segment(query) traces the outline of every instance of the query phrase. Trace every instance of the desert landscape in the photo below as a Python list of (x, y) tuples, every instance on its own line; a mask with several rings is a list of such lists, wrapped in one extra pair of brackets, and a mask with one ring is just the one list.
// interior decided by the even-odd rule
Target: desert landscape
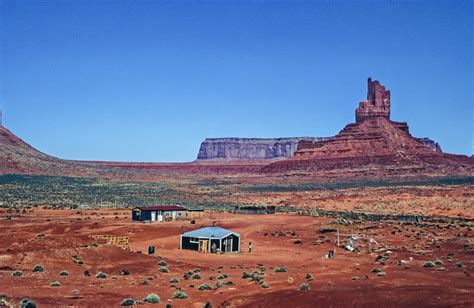
[[(31, 301), (40, 306), (120, 306), (158, 304), (169, 307), (263, 307), (289, 305), (296, 307), (323, 306), (377, 306), (382, 302), (397, 306), (472, 306), (474, 302), (471, 272), (474, 265), (473, 227), (474, 217), (474, 163), (472, 157), (442, 153), (440, 147), (411, 137), (407, 124), (390, 121), (390, 95), (379, 82), (368, 79), (368, 101), (362, 102), (356, 112), (356, 123), (350, 124), (333, 138), (299, 140), (296, 148), (291, 139), (286, 151), (277, 151), (281, 157), (259, 153), (260, 141), (265, 152), (275, 147), (274, 141), (244, 140), (241, 153), (239, 140), (219, 141), (215, 147), (206, 140), (198, 155), (199, 159), (189, 163), (129, 163), (63, 160), (40, 153), (2, 126), (2, 174), (0, 180), (2, 232), (0, 255), (1, 296), (4, 305), (27, 304)], [(207, 226), (219, 226), (240, 234), (240, 253), (214, 254), (180, 249), (180, 236), (185, 232)], [(160, 222), (132, 221), (132, 209), (148, 205), (177, 205), (204, 210), (203, 217)], [(277, 213), (261, 215), (235, 212), (240, 206), (274, 205)], [(227, 152), (233, 151), (232, 157), (215, 157)], [(151, 246), (157, 249), (152, 253), (146, 250)]]

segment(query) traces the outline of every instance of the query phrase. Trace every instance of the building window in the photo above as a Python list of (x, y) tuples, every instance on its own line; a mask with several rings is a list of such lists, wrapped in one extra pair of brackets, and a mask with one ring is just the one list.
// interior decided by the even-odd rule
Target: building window
[(190, 239), (190, 243), (199, 243), (199, 239), (194, 237), (191, 237)]

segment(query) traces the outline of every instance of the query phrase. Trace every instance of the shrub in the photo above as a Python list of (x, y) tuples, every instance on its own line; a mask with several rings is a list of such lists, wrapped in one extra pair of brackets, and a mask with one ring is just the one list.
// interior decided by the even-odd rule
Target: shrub
[(50, 286), (53, 287), (57, 287), (61, 286), (61, 283), (59, 281), (55, 280), (53, 280), (52, 282), (51, 280)]
[(107, 274), (106, 274), (102, 272), (99, 272), (96, 274), (96, 278), (101, 279), (105, 279), (107, 278)]
[(195, 273), (201, 272), (202, 271), (198, 268), (196, 268), (192, 271)]
[(228, 275), (226, 274), (222, 274), (218, 276), (217, 279), (224, 279), (228, 278)]
[(183, 274), (183, 278), (186, 280), (189, 280), (192, 276), (193, 274), (191, 272), (187, 272)]
[(20, 308), (36, 308), (36, 303), (32, 300), (28, 298), (24, 298), (20, 301), (19, 306), (20, 304)]
[(13, 278), (14, 277), (18, 277), (22, 276), (22, 271), (16, 271), (12, 273)]
[(188, 295), (182, 291), (176, 291), (174, 294), (173, 298), (178, 299), (187, 299), (188, 297)]
[(165, 307), (166, 308), (172, 308), (172, 304), (168, 302)]
[(382, 272), (382, 270), (378, 268), (374, 268), (370, 271), (373, 273), (377, 273)]
[(426, 261), (423, 265), (423, 267), (427, 268), (431, 268), (436, 266), (435, 265), (432, 261)]
[(458, 262), (455, 264), (456, 268), (464, 268), (465, 266), (460, 262)]
[(65, 270), (62, 271), (58, 274), (61, 276), (69, 276), (69, 272)]
[(167, 262), (164, 260), (160, 260), (158, 264), (161, 266), (166, 266), (164, 267), (168, 266)]
[(376, 276), (378, 277), (382, 277), (386, 276), (386, 273), (382, 271), (380, 272), (378, 272)]
[(160, 303), (160, 297), (157, 295), (152, 293), (150, 294), (149, 294), (142, 300), (147, 303), (154, 304)]
[(310, 281), (314, 280), (313, 275), (311, 273), (307, 273), (305, 276), (305, 279), (309, 281)]
[(435, 260), (434, 263), (436, 265), (444, 265), (444, 263), (440, 260)]
[(212, 290), (212, 288), (209, 284), (205, 283), (201, 284), (198, 288), (198, 290)]
[(265, 281), (263, 281), (261, 285), (261, 288), (269, 288), (269, 284)]
[(287, 272), (287, 268), (285, 267), (276, 267), (275, 270), (275, 272)]
[(122, 300), (121, 305), (122, 306), (131, 306), (135, 305), (135, 301), (131, 298), (126, 298)]
[(304, 284), (304, 283), (300, 285), (299, 288), (300, 291), (309, 291), (310, 289), (309, 285), (308, 284)]
[(360, 277), (356, 276), (353, 276), (352, 279), (352, 281), (356, 281), (360, 280)]
[(89, 270), (85, 270), (84, 272), (84, 276), (91, 276), (91, 274)]
[(169, 273), (169, 271), (168, 267), (164, 266), (161, 266), (159, 270), (160, 272), (165, 273)]
[(217, 281), (216, 284), (216, 288), (220, 288), (226, 285), (225, 281)]
[(178, 283), (179, 281), (180, 280), (176, 277), (174, 277), (170, 279), (169, 282), (172, 283)]
[(32, 270), (34, 272), (42, 272), (44, 271), (44, 267), (42, 265), (38, 265), (38, 264), (34, 266)]
[(201, 279), (201, 275), (197, 273), (193, 275), (192, 278), (192, 279), (196, 280), (200, 280)]
[(212, 303), (209, 301), (207, 301), (203, 307), (204, 308), (212, 308)]
[(130, 274), (128, 270), (126, 269), (122, 269), (120, 273), (120, 274), (125, 276)]

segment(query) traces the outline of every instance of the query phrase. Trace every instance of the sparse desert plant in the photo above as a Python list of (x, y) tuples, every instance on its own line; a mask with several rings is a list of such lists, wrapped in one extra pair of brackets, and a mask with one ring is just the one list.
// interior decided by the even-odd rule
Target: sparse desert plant
[(201, 275), (199, 273), (195, 273), (192, 277), (192, 279), (196, 280), (200, 280), (201, 279)]
[(166, 308), (172, 308), (172, 304), (169, 302), (168, 302), (165, 307)]
[(13, 277), (18, 277), (22, 276), (23, 272), (22, 274), (22, 271), (14, 271), (12, 274)]
[(102, 272), (99, 272), (96, 274), (96, 278), (101, 279), (105, 279), (107, 278), (107, 274), (106, 274)]
[(309, 291), (310, 289), (309, 285), (304, 283), (300, 285), (299, 288), (300, 291)]
[(428, 268), (430, 268), (435, 267), (435, 263), (431, 261), (426, 261), (423, 265), (423, 267)]
[(158, 264), (161, 266), (166, 266), (164, 267), (168, 266), (167, 262), (164, 260), (160, 260)]
[(179, 279), (176, 277), (174, 277), (170, 279), (169, 282), (172, 283), (179, 283)]
[(217, 281), (216, 284), (216, 288), (220, 288), (226, 285), (225, 281)]
[(360, 277), (356, 276), (353, 276), (352, 279), (352, 281), (356, 281), (360, 280)]
[(131, 298), (126, 298), (122, 300), (121, 305), (122, 306), (131, 306), (135, 305), (135, 301)]
[(439, 260), (435, 260), (434, 263), (436, 265), (444, 265), (443, 261)]
[(287, 272), (287, 267), (276, 267), (275, 270), (275, 272)]
[(313, 275), (311, 273), (307, 273), (305, 276), (305, 279), (309, 281), (313, 281), (314, 279)]
[(209, 300), (204, 304), (203, 308), (212, 308), (212, 304)]
[(382, 277), (386, 276), (386, 273), (382, 271), (380, 272), (378, 272), (376, 276), (378, 277)]
[(212, 288), (209, 284), (205, 283), (201, 284), (198, 288), (198, 290), (212, 290)]
[(187, 299), (188, 297), (188, 295), (182, 291), (179, 290), (175, 292), (173, 298), (178, 299)]
[(458, 262), (455, 264), (456, 268), (464, 268), (465, 266), (460, 262)]
[(373, 273), (377, 273), (382, 272), (382, 270), (378, 268), (374, 268), (370, 271)]
[(61, 276), (69, 276), (69, 272), (65, 270), (62, 271), (58, 274)]
[(38, 264), (34, 266), (32, 270), (34, 272), (42, 272), (44, 271), (44, 267), (41, 265)]
[(200, 268), (196, 268), (192, 271), (195, 273), (201, 272)]
[(130, 274), (128, 270), (126, 269), (122, 269), (120, 273), (120, 274), (125, 276)]
[(53, 287), (57, 287), (61, 286), (61, 283), (59, 281), (55, 280), (53, 280), (52, 282), (51, 280), (50, 286)]
[(85, 270), (84, 272), (84, 276), (88, 276), (86, 277), (91, 276), (91, 274), (89, 270)]
[(19, 306), (20, 304), (20, 308), (36, 308), (36, 303), (32, 300), (28, 298), (24, 298), (20, 301)]
[(159, 296), (155, 294), (151, 293), (152, 294), (148, 294), (143, 300), (145, 302), (151, 304), (155, 304), (160, 303), (161, 300)]
[(226, 274), (222, 274), (218, 276), (217, 279), (224, 279), (228, 278), (228, 275)]
[(169, 271), (168, 267), (164, 266), (161, 266), (159, 270), (160, 272), (165, 273), (169, 273)]
[(264, 280), (261, 284), (261, 288), (269, 288), (269, 284), (265, 281)]

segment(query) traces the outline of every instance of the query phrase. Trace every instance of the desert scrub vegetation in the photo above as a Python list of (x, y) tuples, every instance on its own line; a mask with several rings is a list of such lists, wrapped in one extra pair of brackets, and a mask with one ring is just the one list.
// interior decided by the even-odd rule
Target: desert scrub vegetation
[(263, 281), (260, 286), (262, 287), (260, 288), (266, 288), (264, 289), (269, 288), (269, 286), (268, 282), (264, 281)]
[(169, 282), (172, 283), (179, 283), (179, 281), (178, 277), (174, 277), (170, 279)]
[(19, 303), (20, 308), (35, 308), (37, 307), (35, 302), (32, 300), (28, 298), (23, 298)]
[(169, 273), (169, 271), (168, 267), (164, 266), (161, 266), (159, 270), (161, 273)]
[(309, 291), (310, 289), (309, 285), (304, 283), (300, 285), (299, 288), (300, 291)]
[(212, 288), (209, 284), (205, 283), (201, 284), (198, 288), (198, 290), (212, 290)]
[(314, 279), (313, 275), (311, 273), (307, 273), (305, 276), (305, 279), (309, 281), (313, 281)]
[(276, 267), (274, 271), (277, 272), (287, 272), (287, 267), (283, 266), (284, 267)]
[(131, 306), (135, 305), (135, 300), (134, 300), (131, 298), (126, 298), (124, 299), (123, 299), (120, 305), (123, 306)]
[(69, 276), (69, 272), (65, 270), (62, 271), (58, 274), (61, 276)]
[(192, 275), (192, 279), (195, 280), (200, 280), (202, 278), (200, 274), (198, 273), (194, 273), (196, 274)]
[(98, 272), (96, 275), (96, 278), (101, 279), (106, 279), (108, 277), (107, 274), (106, 274), (102, 272)]
[(431, 261), (426, 261), (422, 266), (422, 267), (427, 268), (431, 268), (435, 267), (435, 263)]
[(18, 277), (22, 276), (23, 272), (22, 274), (22, 271), (14, 271), (12, 274), (13, 277)]
[(142, 300), (146, 303), (152, 304), (156, 304), (160, 303), (161, 300), (159, 296), (155, 294), (151, 293), (152, 294), (149, 294)]
[(61, 286), (61, 283), (60, 282), (56, 280), (52, 280), (50, 283), (50, 286), (53, 287), (57, 287)]
[(32, 272), (42, 272), (44, 271), (44, 267), (41, 265), (38, 264), (34, 266), (32, 270)]
[(188, 295), (184, 292), (180, 290), (179, 290), (175, 292), (173, 296), (174, 299), (187, 299), (188, 297)]

